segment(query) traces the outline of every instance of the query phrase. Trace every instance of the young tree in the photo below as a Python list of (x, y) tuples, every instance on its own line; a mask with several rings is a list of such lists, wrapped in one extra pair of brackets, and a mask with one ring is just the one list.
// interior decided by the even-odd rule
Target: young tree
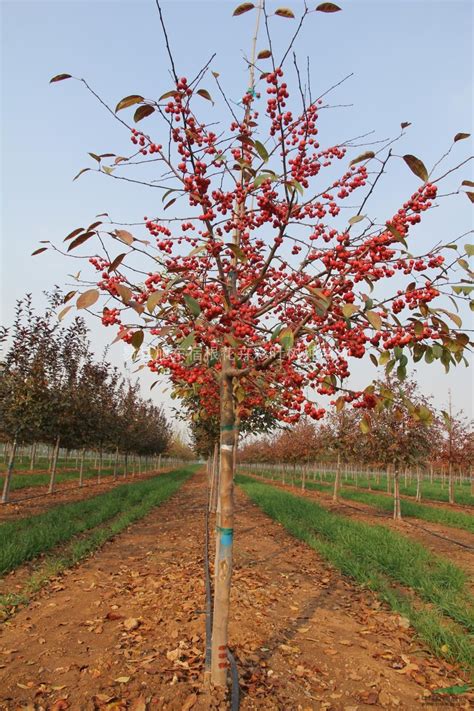
[[(384, 382), (377, 383), (371, 396), (374, 400), (374, 407), (364, 414), (360, 422), (360, 429), (367, 435), (366, 444), (366, 455), (369, 461), (382, 463), (393, 467), (394, 499), (394, 519), (401, 520), (400, 487), (399, 479), (401, 468), (416, 465), (425, 460), (431, 451), (433, 438), (430, 428), (434, 422), (429, 400), (421, 395), (413, 381), (395, 382), (390, 378)], [(421, 498), (421, 482), (418, 477), (419, 498)]]
[[(345, 388), (351, 360), (369, 356), (405, 374), (409, 357), (441, 360), (446, 367), (461, 361), (469, 338), (444, 320), (445, 293), (469, 274), (463, 248), (453, 265), (445, 262), (442, 245), (418, 249), (410, 234), (426, 212), (440, 201), (438, 186), (452, 171), (428, 171), (422, 161), (413, 155), (395, 155), (392, 141), (360, 153), (347, 138), (326, 146), (318, 134), (319, 112), (325, 108), (323, 96), (315, 97), (308, 82), (305, 87), (293, 52), (299, 31), (309, 17), (339, 10), (333, 3), (323, 3), (314, 11), (305, 6), (286, 49), (279, 54), (272, 41), (273, 22), (296, 22), (293, 10), (284, 7), (271, 12), (265, 0), (239, 5), (233, 15), (255, 12), (256, 26), (248, 65), (249, 77), (240, 105), (235, 107), (225, 95), (217, 72), (211, 72), (231, 120), (228, 129), (198, 115), (213, 98), (202, 82), (211, 75), (209, 63), (192, 79), (179, 76), (158, 0), (156, 0), (174, 81), (158, 100), (135, 94), (123, 98), (112, 113), (130, 134), (134, 152), (96, 155), (96, 171), (109, 180), (124, 178), (124, 171), (144, 162), (161, 171), (161, 177), (149, 182), (138, 176), (127, 178), (162, 191), (163, 205), (159, 215), (143, 218), (149, 238), (124, 230), (122, 225), (95, 219), (87, 229), (78, 228), (66, 237), (69, 251), (96, 243), (99, 251), (86, 256), (99, 272), (97, 288), (90, 281), (76, 301), (78, 308), (91, 308), (103, 297), (101, 316), (104, 325), (118, 325), (120, 337), (138, 351), (147, 333), (153, 342), (148, 364), (154, 371), (167, 371), (175, 384), (201, 382), (202, 408), (216, 412), (216, 402), (203, 399), (207, 384), (220, 389), (220, 517), (218, 523), (212, 663), (212, 681), (225, 685), (228, 665), (226, 658), (234, 517), (233, 478), (237, 393), (260, 387), (267, 398), (269, 384), (280, 397), (271, 414), (290, 424), (304, 414), (317, 420), (325, 414), (321, 404), (307, 396), (307, 387), (321, 396), (339, 394), (349, 403), (368, 396)], [(391, 164), (403, 160), (421, 183), (416, 189), (408, 172), (405, 201), (382, 220), (370, 214), (371, 197)], [(135, 121), (149, 120), (149, 131), (133, 128), (116, 113), (132, 106)], [(195, 347), (216, 354), (206, 362), (194, 363), (182, 353)], [(71, 77), (66, 73), (53, 78), (54, 83)], [(356, 207), (344, 212), (346, 199)], [(455, 144), (467, 134), (457, 134)]]

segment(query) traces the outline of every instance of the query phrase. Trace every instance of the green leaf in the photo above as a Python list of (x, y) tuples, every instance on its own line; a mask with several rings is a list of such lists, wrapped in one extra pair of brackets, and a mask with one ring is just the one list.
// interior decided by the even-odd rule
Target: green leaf
[(146, 104), (137, 108), (134, 114), (134, 122), (138, 122), (144, 118), (154, 113), (155, 109), (153, 106)]
[(115, 109), (115, 114), (120, 110), (144, 101), (144, 97), (137, 95), (131, 95), (126, 97), (119, 101)]
[(294, 336), (293, 332), (291, 328), (287, 327), (280, 331), (278, 338), (279, 341), (284, 350), (289, 350), (293, 347), (294, 341)]
[(474, 245), (470, 244), (465, 244), (464, 247), (467, 255), (469, 256), (473, 256), (474, 254)]
[(466, 693), (470, 691), (473, 687), (469, 684), (461, 685), (456, 685), (452, 686), (433, 690), (433, 693), (440, 694), (452, 694), (457, 695)]
[(49, 83), (52, 83), (60, 81), (71, 78), (73, 77), (69, 74), (64, 73), (55, 76), (52, 78), (51, 78)]
[(385, 365), (390, 359), (390, 353), (387, 351), (383, 351), (380, 356), (379, 359), (379, 364), (381, 365)]
[(252, 3), (248, 2), (247, 3), (243, 3), (234, 9), (233, 16), (238, 16), (247, 12), (254, 8), (256, 6)]
[(269, 158), (269, 155), (267, 150), (263, 144), (259, 141), (257, 139), (254, 143), (256, 149), (261, 159), (265, 162), (267, 162)]
[(375, 157), (375, 153), (372, 151), (368, 151), (361, 154), (355, 158), (350, 162), (349, 166), (352, 166), (358, 163)]
[(425, 183), (428, 179), (428, 172), (424, 164), (420, 159), (413, 155), (407, 154), (403, 156), (403, 159), (413, 173), (418, 177)]
[(399, 365), (397, 369), (397, 376), (399, 379), (400, 380), (405, 380), (407, 372), (406, 371), (406, 366), (402, 365)]
[(191, 331), (190, 334), (183, 339), (179, 342), (179, 346), (180, 350), (186, 350), (194, 345), (195, 341), (195, 331)]
[(363, 434), (367, 434), (371, 431), (371, 427), (370, 420), (367, 415), (364, 415), (359, 424), (360, 429)]
[(184, 294), (183, 298), (187, 308), (192, 314), (197, 317), (201, 313), (201, 309), (198, 301), (188, 294)]

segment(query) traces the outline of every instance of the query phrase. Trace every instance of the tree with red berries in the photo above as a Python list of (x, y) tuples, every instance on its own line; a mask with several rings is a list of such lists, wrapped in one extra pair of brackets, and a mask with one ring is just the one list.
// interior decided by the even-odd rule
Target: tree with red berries
[[(444, 245), (422, 242), (414, 236), (425, 213), (447, 199), (438, 186), (467, 161), (460, 159), (449, 168), (428, 170), (417, 156), (396, 154), (394, 142), (403, 138), (409, 124), (403, 122), (399, 136), (372, 149), (358, 138), (327, 145), (319, 133), (319, 114), (327, 108), (326, 91), (315, 97), (309, 81), (303, 82), (295, 53), (300, 28), (314, 15), (321, 22), (331, 22), (323, 15), (341, 10), (334, 3), (322, 3), (314, 10), (305, 5), (299, 19), (289, 7), (270, 11), (265, 0), (238, 5), (233, 14), (255, 13), (255, 30), (248, 66), (248, 83), (238, 106), (228, 100), (211, 60), (192, 79), (179, 76), (159, 1), (157, 6), (174, 81), (157, 100), (133, 94), (121, 99), (111, 113), (130, 135), (132, 151), (93, 155), (95, 168), (86, 167), (107, 179), (131, 180), (151, 187), (162, 196), (162, 207), (132, 233), (106, 215), (96, 217), (87, 229), (77, 228), (65, 238), (67, 253), (80, 249), (97, 273), (81, 283), (80, 295), (73, 294), (77, 307), (97, 313), (105, 326), (117, 326), (119, 339), (132, 345), (136, 358), (147, 349), (146, 362), (153, 372), (168, 374), (180, 398), (197, 391), (201, 409), (220, 417), (220, 502), (217, 525), (211, 679), (218, 685), (227, 683), (227, 635), (234, 521), (233, 486), (236, 410), (240, 401), (263, 407), (281, 422), (296, 423), (302, 415), (318, 420), (324, 416), (323, 396), (333, 403), (360, 403), (369, 408), (387, 400), (372, 390), (353, 391), (347, 384), (353, 361), (368, 357), (404, 378), (410, 359), (440, 360), (447, 368), (461, 361), (470, 338), (462, 332), (459, 316), (444, 308), (448, 297), (469, 301), (471, 273), (465, 256), (473, 250), (455, 235), (451, 242), (460, 245), (455, 259), (445, 259)], [(371, 200), (389, 167), (402, 161), (407, 165), (406, 198), (382, 219), (371, 214)], [(230, 118), (219, 127), (200, 118), (202, 107), (214, 101), (206, 85), (211, 80)], [(272, 40), (272, 24), (283, 21), (295, 24), (285, 52), (276, 52)], [(148, 129), (133, 128), (120, 113), (134, 106), (134, 122), (148, 122)], [(155, 169), (154, 180), (148, 181), (137, 173), (144, 165)], [(452, 152), (466, 135), (460, 132), (454, 139)], [(52, 82), (73, 78), (60, 73)], [(85, 80), (79, 80), (97, 97)]]

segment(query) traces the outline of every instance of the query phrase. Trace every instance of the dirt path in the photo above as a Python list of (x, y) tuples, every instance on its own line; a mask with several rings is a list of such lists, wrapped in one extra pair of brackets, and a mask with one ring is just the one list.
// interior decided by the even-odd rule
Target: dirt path
[(436, 554), (446, 557), (466, 571), (471, 578), (474, 586), (474, 535), (467, 531), (410, 517), (399, 521), (394, 521), (390, 513), (379, 511), (374, 511), (374, 507), (361, 502), (346, 501), (342, 499), (336, 503), (332, 501), (332, 493), (308, 489), (304, 491), (299, 487), (295, 487), (259, 477), (253, 477), (259, 480), (285, 490), (290, 493), (312, 499), (334, 512), (352, 518), (375, 525), (383, 525), (402, 534), (414, 539)]
[(0, 522), (39, 514), (59, 504), (69, 503), (79, 501), (93, 497), (108, 491), (120, 485), (132, 483), (166, 473), (169, 469), (158, 471), (150, 471), (133, 477), (129, 474), (125, 479), (122, 475), (115, 480), (111, 476), (103, 477), (101, 482), (86, 480), (83, 487), (79, 487), (77, 480), (57, 483), (54, 493), (50, 496), (47, 492), (47, 486), (33, 486), (11, 492), (11, 502), (0, 505)]
[[(52, 711), (106, 709), (201, 711), (212, 708), (227, 709), (225, 702), (211, 703), (202, 690), (204, 652), (203, 513), (205, 494), (203, 475), (196, 475), (168, 502), (108, 544), (99, 553), (55, 582), (38, 599), (4, 625), (0, 640), (0, 708), (10, 711), (21, 709)], [(237, 491), (236, 559), (230, 630), (231, 645), (237, 659), (243, 694), (241, 710), (310, 711), (361, 711), (368, 708), (431, 709), (430, 689), (463, 682), (451, 665), (430, 658), (414, 640), (405, 620), (384, 610), (371, 593), (363, 592), (324, 563), (309, 547), (296, 541)]]

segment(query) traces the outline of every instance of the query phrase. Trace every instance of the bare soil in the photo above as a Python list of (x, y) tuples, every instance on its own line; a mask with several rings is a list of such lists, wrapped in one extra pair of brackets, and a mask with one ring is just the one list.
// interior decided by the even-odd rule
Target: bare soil
[[(102, 709), (135, 711), (227, 709), (230, 703), (219, 694), (206, 695), (203, 685), (205, 634), (205, 596), (203, 576), (205, 485), (203, 474), (192, 477), (173, 498), (103, 547), (97, 554), (59, 578), (39, 594), (36, 600), (4, 624), (0, 639), (0, 708), (7, 710), (49, 711)], [(238, 664), (242, 696), (241, 711), (259, 710), (292, 711), (361, 711), (368, 708), (439, 709), (441, 700), (432, 694), (433, 689), (465, 683), (464, 675), (447, 663), (433, 658), (415, 640), (406, 620), (384, 609), (371, 593), (362, 590), (322, 561), (313, 550), (293, 538), (237, 491), (236, 555), (231, 608), (230, 643)], [(462, 700), (451, 697), (457, 707), (470, 708), (465, 695)]]

